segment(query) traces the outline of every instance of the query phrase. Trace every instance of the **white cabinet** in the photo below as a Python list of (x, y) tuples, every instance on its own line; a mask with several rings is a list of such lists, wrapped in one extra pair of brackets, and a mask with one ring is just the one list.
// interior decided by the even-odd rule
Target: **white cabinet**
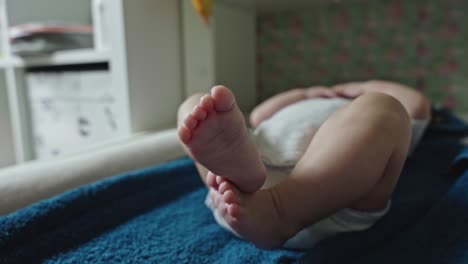
[(123, 114), (121, 109), (117, 106), (113, 90), (110, 71), (103, 69), (87, 69), (83, 66), (83, 69), (54, 72), (28, 72), (26, 76), (31, 117), (34, 156), (39, 159), (49, 159), (60, 155), (73, 153), (81, 151), (84, 146), (92, 146), (127, 136), (123, 120), (120, 118)]
[[(140, 132), (162, 129), (175, 126), (177, 107), (183, 98), (182, 68), (180, 22), (180, 2), (172, 0), (98, 0), (94, 3), (90, 0), (0, 0), (1, 47), (0, 68), (0, 87), (0, 142), (3, 148), (13, 148), (10, 157), (0, 156), (0, 166), (52, 155), (55, 148), (57, 153), (72, 153), (99, 144), (128, 137)], [(64, 20), (69, 23), (84, 23), (94, 21), (97, 35), (106, 39), (106, 45), (96, 45), (91, 49), (63, 51), (29, 58), (21, 58), (11, 54), (9, 42), (6, 33), (9, 25), (34, 21), (39, 19), (47, 21), (47, 20)], [(99, 71), (81, 71), (80, 67), (86, 68), (90, 65), (104, 65), (104, 69)], [(48, 113), (44, 106), (50, 98), (55, 102), (53, 112)], [(80, 89), (66, 91), (67, 82), (78, 82)], [(62, 71), (61, 66), (75, 66), (74, 71)], [(32, 89), (34, 85), (39, 85), (39, 89)], [(91, 124), (100, 124), (92, 128)]]

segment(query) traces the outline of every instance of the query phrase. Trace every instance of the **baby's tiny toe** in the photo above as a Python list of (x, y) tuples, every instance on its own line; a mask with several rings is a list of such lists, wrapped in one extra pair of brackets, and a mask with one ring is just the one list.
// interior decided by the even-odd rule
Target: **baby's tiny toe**
[(185, 126), (189, 129), (195, 129), (198, 123), (198, 122), (194, 117), (194, 116), (190, 114), (188, 115), (187, 116), (184, 121)]
[(214, 103), (214, 107), (216, 111), (221, 112), (230, 111), (235, 103), (235, 99), (234, 95), (231, 90), (223, 86), (219, 85), (214, 87), (211, 90), (211, 96), (213, 99)]
[(218, 191), (220, 194), (224, 194), (226, 191), (231, 190), (232, 190), (233, 187), (232, 186), (228, 181), (223, 181), (220, 185), (219, 183)]
[(232, 190), (226, 190), (228, 191), (224, 192), (223, 197), (224, 201), (228, 204), (237, 203), (239, 203), (237, 194)]
[(180, 128), (179, 126), (178, 133), (179, 139), (185, 144), (186, 144), (190, 141), (191, 137), (191, 132), (187, 127), (183, 126), (181, 126)]
[(207, 117), (207, 113), (203, 108), (198, 105), (197, 105), (192, 112), (192, 115), (199, 120), (203, 120)]
[(206, 181), (207, 185), (211, 187), (216, 190), (218, 190), (219, 185), (218, 184), (216, 181), (216, 178), (217, 176), (211, 172), (208, 172), (206, 176)]
[(227, 208), (227, 212), (229, 215), (231, 217), (236, 220), (237, 218), (238, 220), (241, 214), (241, 208), (239, 204), (233, 203), (234, 204), (229, 204)]
[(228, 211), (227, 212), (228, 208), (228, 204), (227, 204), (221, 199), (220, 198), (218, 204), (217, 209), (218, 211), (223, 217), (227, 215)]
[(199, 106), (201, 106), (204, 110), (208, 112), (213, 110), (214, 108), (214, 102), (211, 96), (207, 94), (208, 95), (203, 96), (200, 100), (200, 102)]
[(216, 176), (216, 181), (218, 185), (219, 185), (227, 180), (223, 177), (221, 176)]

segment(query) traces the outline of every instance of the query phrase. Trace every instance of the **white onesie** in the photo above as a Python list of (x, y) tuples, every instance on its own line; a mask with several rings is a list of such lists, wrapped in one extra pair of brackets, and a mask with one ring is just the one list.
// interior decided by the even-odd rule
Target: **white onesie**
[[(261, 189), (268, 189), (287, 178), (292, 169), (302, 156), (319, 127), (339, 108), (349, 104), (350, 100), (340, 98), (326, 99), (319, 99), (304, 100), (286, 107), (277, 112), (269, 119), (262, 122), (252, 133), (252, 139), (258, 148), (268, 172), (266, 181)], [(339, 211), (332, 215), (299, 232), (284, 244), (285, 248), (303, 249), (312, 248), (318, 241), (341, 232), (359, 231), (367, 229), (388, 212), (390, 205), (390, 200), (387, 207), (381, 211), (371, 212), (363, 212), (347, 208)], [(410, 148), (410, 154), (422, 137), (429, 122), (428, 120), (412, 120), (412, 136)], [(212, 210), (217, 223), (237, 235), (227, 224), (217, 211), (208, 196), (204, 203)]]

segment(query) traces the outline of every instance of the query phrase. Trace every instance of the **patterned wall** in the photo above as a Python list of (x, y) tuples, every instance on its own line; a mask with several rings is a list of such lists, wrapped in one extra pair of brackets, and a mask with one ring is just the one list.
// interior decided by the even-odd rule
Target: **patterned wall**
[(436, 104), (446, 106), (461, 112), (468, 112), (468, 17), (465, 13), (468, 8), (468, 1), (460, 0), (415, 0), (407, 1), (385, 0), (321, 4), (314, 8), (260, 15), (258, 19), (258, 39), (259, 101), (285, 89), (320, 84), (328, 85), (344, 81), (373, 79), (377, 78), (398, 81), (425, 92)]

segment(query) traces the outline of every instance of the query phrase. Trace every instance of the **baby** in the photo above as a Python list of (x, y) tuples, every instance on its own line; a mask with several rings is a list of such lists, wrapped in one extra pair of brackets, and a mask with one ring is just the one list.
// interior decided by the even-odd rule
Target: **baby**
[(209, 188), (206, 204), (212, 209), (217, 222), (230, 231), (262, 248), (286, 247), (300, 249), (312, 247), (322, 239), (340, 232), (358, 231), (369, 228), (388, 211), (392, 194), (411, 146), (416, 145), (430, 117), (430, 104), (427, 98), (419, 92), (399, 84), (383, 81), (364, 82), (340, 84), (329, 88), (317, 87), (290, 90), (272, 97), (255, 108), (250, 116), (251, 134), (237, 105), (233, 94), (228, 88), (221, 86), (212, 87), (211, 94), (194, 94), (179, 107), (178, 135), (186, 151), (195, 161), (201, 177)]

